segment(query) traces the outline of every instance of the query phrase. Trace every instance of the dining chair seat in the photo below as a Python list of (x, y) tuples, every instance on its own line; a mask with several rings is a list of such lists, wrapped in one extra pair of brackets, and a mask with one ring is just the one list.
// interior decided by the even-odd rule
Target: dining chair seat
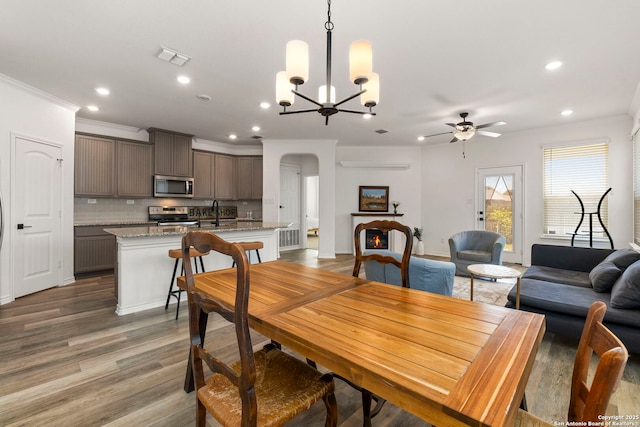
[[(328, 374), (324, 375), (298, 359), (271, 346), (267, 346), (263, 349), (254, 353), (256, 374), (255, 393), (258, 404), (257, 426), (278, 426), (293, 418), (303, 408), (308, 408), (332, 390), (333, 386), (332, 377)], [(241, 426), (242, 402), (236, 387), (222, 374), (210, 376), (204, 387), (198, 390), (198, 397), (207, 409), (223, 426)], [(231, 369), (239, 375), (241, 371), (241, 361), (229, 365)], [(300, 393), (301, 388), (305, 393)]]

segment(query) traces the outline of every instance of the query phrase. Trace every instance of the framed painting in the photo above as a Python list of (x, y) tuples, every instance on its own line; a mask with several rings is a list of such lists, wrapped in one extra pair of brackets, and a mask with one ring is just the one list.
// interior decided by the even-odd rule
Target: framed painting
[(388, 212), (389, 197), (388, 199), (389, 191), (389, 186), (359, 186), (359, 212)]

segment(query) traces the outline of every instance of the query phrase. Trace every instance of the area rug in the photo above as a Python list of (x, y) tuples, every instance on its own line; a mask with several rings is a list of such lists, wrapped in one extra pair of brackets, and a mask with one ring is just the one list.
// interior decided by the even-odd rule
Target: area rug
[[(508, 294), (516, 282), (516, 279), (499, 279), (496, 281), (474, 277), (474, 301), (495, 305), (502, 306), (506, 304)], [(454, 276), (453, 296), (460, 299), (469, 300), (470, 296), (470, 278), (458, 276)]]

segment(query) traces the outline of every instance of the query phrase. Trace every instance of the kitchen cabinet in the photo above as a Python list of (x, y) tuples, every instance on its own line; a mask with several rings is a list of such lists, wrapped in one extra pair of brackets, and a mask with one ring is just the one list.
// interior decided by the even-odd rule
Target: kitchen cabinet
[(263, 183), (263, 164), (262, 157), (238, 157), (236, 167), (236, 198), (239, 200), (243, 200), (262, 199)]
[(191, 177), (193, 173), (192, 162), (192, 143), (193, 135), (185, 134), (153, 128), (148, 128), (149, 140), (154, 146), (154, 173), (160, 175)]
[(117, 176), (117, 196), (122, 197), (151, 197), (152, 193), (152, 147), (149, 145), (123, 141), (117, 141), (117, 160), (116, 164)]
[(74, 274), (90, 273), (100, 271), (114, 269), (116, 264), (116, 256), (117, 252), (115, 236), (103, 231), (104, 226), (78, 226), (74, 228)]
[(134, 197), (147, 198), (152, 196), (152, 149), (149, 144), (138, 142), (88, 135), (76, 134), (74, 166), (75, 170), (74, 183), (75, 187), (74, 194), (78, 196), (93, 197)]
[(103, 138), (85, 135), (76, 135), (75, 143), (74, 178), (74, 191), (76, 196), (90, 196), (99, 197), (114, 196), (116, 193), (116, 141), (112, 139)]
[(229, 200), (234, 199), (235, 193), (234, 183), (235, 181), (235, 159), (233, 156), (220, 154), (215, 154), (214, 161), (214, 186), (215, 190), (214, 193), (215, 199), (224, 200)]
[(215, 199), (214, 174), (214, 164), (215, 154), (213, 153), (194, 150), (193, 153), (194, 189), (194, 198), (205, 199)]

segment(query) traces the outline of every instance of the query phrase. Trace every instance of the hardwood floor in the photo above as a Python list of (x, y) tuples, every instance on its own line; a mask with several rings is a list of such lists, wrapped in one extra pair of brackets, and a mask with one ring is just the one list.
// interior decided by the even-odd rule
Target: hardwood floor
[[(125, 316), (115, 315), (114, 279), (112, 274), (78, 280), (75, 284), (48, 290), (24, 297), (0, 307), (0, 426), (182, 426), (193, 425), (195, 420), (195, 397), (182, 390), (187, 355), (188, 317), (185, 303), (175, 321), (175, 303), (166, 310), (159, 308)], [(531, 412), (552, 422), (564, 419), (569, 398), (569, 385), (575, 350), (574, 344), (548, 334), (544, 339), (527, 387), (527, 399)], [(621, 384), (609, 406), (609, 414), (640, 415), (640, 365), (636, 355), (631, 355)], [(362, 426), (359, 394), (337, 379), (336, 391), (339, 408), (339, 427)], [(336, 259), (318, 260), (313, 249), (283, 252), (283, 258), (298, 263), (350, 274), (353, 266), (353, 256), (339, 254)], [(429, 424), (388, 403), (379, 416), (374, 419), (374, 426), (424, 426)], [(290, 422), (289, 426), (323, 425), (325, 410), (321, 403)], [(225, 332), (218, 344), (226, 357), (233, 357), (233, 331), (221, 321), (212, 317), (209, 327)], [(259, 345), (267, 339), (256, 334), (254, 344)], [(210, 419), (209, 425), (219, 425)]]

